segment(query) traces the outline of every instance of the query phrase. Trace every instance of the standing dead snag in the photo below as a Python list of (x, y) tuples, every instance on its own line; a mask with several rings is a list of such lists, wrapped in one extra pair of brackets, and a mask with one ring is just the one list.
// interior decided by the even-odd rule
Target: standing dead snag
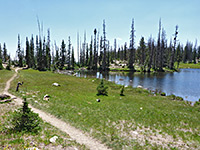
[(19, 91), (19, 85), (22, 85), (24, 83), (22, 82), (23, 83), (18, 82), (17, 84), (16, 91)]

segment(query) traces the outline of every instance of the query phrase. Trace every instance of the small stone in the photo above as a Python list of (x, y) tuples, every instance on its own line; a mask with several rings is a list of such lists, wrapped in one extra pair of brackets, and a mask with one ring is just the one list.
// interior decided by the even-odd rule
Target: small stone
[(132, 131), (133, 134), (138, 135), (138, 132), (136, 131)]
[(29, 147), (31, 148), (27, 148), (24, 150), (40, 150), (36, 147)]
[(140, 111), (141, 110), (144, 108), (140, 107)]
[(55, 143), (58, 137), (56, 136), (52, 136), (54, 137), (50, 138), (50, 142), (53, 143)]
[(54, 83), (51, 85), (56, 86), (61, 86), (57, 83)]
[(144, 88), (140, 85), (138, 85), (137, 88)]
[(91, 81), (94, 82), (94, 80)]
[(38, 101), (35, 101), (35, 103), (38, 103)]
[(96, 99), (97, 102), (100, 102), (100, 99)]
[(50, 97), (47, 93), (45, 96), (44, 94), (43, 100), (44, 100), (48, 101)]

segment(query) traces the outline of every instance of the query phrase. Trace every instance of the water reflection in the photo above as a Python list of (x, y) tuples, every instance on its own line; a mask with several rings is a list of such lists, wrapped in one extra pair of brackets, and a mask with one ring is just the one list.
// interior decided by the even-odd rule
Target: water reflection
[(184, 99), (192, 101), (197, 101), (200, 97), (200, 92), (199, 94), (200, 86), (200, 80), (198, 80), (200, 77), (200, 69), (183, 69), (179, 72), (171, 73), (159, 73), (155, 74), (141, 73), (135, 73), (131, 72), (127, 73), (113, 72), (82, 72), (78, 73), (79, 78), (80, 77), (90, 77), (101, 78), (99, 79), (105, 78), (105, 79), (116, 83), (117, 84), (128, 86), (136, 87), (139, 85), (144, 86), (142, 87), (147, 88), (153, 90), (157, 89), (157, 90), (165, 92), (167, 95), (172, 94), (183, 97)]

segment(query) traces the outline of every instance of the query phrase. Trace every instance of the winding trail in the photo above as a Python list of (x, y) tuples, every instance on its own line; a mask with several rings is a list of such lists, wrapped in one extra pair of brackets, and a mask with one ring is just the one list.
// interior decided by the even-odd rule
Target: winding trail
[[(88, 148), (92, 150), (108, 150), (108, 148), (95, 139), (85, 134), (80, 130), (59, 119), (47, 113), (36, 108), (35, 108), (29, 104), (29, 106), (32, 110), (33, 112), (38, 113), (41, 118), (45, 121), (56, 127), (62, 131), (66, 133), (74, 140), (79, 143), (84, 145)], [(16, 68), (15, 70), (15, 74), (6, 82), (6, 86), (4, 90), (4, 94), (6, 94), (12, 96), (10, 97), (15, 99), (16, 104), (21, 105), (22, 105), (23, 100), (20, 98), (13, 95), (8, 92), (8, 90), (10, 87), (10, 83), (17, 77), (18, 71), (21, 68)]]

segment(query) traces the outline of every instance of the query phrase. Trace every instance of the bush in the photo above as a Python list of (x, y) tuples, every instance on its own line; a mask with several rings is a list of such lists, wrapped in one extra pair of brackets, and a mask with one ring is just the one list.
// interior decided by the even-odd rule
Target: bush
[(123, 85), (120, 91), (120, 96), (124, 96), (124, 87)]
[(2, 70), (3, 69), (2, 60), (0, 58), (0, 70)]
[(166, 93), (163, 92), (159, 95), (163, 96), (166, 96)]
[(42, 123), (42, 119), (40, 118), (39, 118), (38, 114), (37, 114), (32, 111), (31, 110), (28, 106), (28, 101), (27, 103), (26, 98), (24, 98), (23, 107), (14, 112), (14, 114), (13, 118), (12, 123), (14, 127), (14, 131), (23, 132), (21, 131), (26, 132), (38, 133), (38, 132), (41, 128), (40, 124)]
[(11, 70), (11, 62), (9, 58), (9, 61), (6, 67), (7, 70)]
[(179, 96), (178, 96), (177, 95), (176, 100), (181, 101), (185, 100), (181, 97)]
[(108, 91), (107, 93), (108, 87), (104, 85), (103, 79), (102, 79), (100, 84), (98, 85), (97, 90), (98, 94), (97, 92), (98, 97), (100, 95), (106, 95), (107, 97)]

